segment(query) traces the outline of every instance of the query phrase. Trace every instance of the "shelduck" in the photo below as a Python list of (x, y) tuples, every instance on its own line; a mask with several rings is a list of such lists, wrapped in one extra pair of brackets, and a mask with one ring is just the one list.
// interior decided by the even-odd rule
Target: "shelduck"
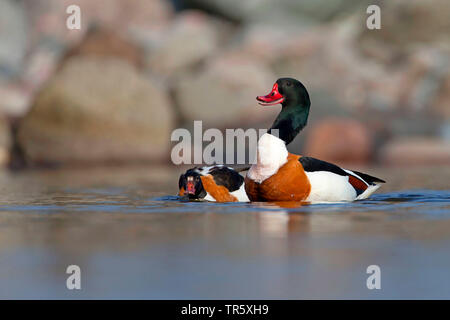
[(258, 102), (265, 106), (281, 104), (282, 109), (272, 126), (260, 139), (257, 146), (257, 162), (252, 165), (245, 178), (245, 189), (249, 199), (253, 201), (289, 201), (328, 202), (351, 201), (367, 198), (380, 187), (380, 183), (385, 183), (380, 179), (357, 171), (343, 169), (334, 164), (313, 158), (289, 153), (286, 147), (306, 125), (311, 104), (308, 92), (300, 81), (290, 78), (279, 78), (268, 95), (257, 97)]
[(215, 165), (217, 166), (194, 168), (190, 169), (180, 176), (179, 181), (179, 196), (187, 196), (189, 200), (201, 200), (221, 202), (248, 202), (249, 200), (245, 192), (244, 177), (238, 172), (248, 170), (248, 166), (247, 168), (234, 169), (223, 165)]

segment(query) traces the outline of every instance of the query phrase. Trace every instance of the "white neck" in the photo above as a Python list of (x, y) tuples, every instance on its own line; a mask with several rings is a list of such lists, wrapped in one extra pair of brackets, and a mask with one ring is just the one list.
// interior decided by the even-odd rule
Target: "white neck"
[(279, 168), (287, 162), (288, 152), (285, 145), (284, 141), (268, 133), (265, 133), (258, 142), (257, 149), (257, 163), (252, 165), (248, 173), (248, 177), (254, 181), (260, 183), (271, 176), (277, 172)]

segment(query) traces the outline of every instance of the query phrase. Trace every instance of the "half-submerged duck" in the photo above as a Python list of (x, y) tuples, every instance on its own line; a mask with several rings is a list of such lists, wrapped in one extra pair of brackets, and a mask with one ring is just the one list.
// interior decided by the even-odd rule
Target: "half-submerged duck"
[(238, 172), (248, 170), (248, 167), (245, 168), (235, 169), (222, 165), (215, 165), (217, 166), (205, 167), (196, 167), (188, 170), (179, 177), (179, 196), (186, 196), (190, 200), (201, 200), (221, 202), (248, 202), (249, 200), (245, 192), (244, 177)]
[(358, 171), (343, 169), (336, 165), (310, 157), (306, 157), (289, 153), (286, 147), (306, 125), (311, 104), (308, 92), (300, 81), (290, 78), (279, 78), (268, 95), (256, 97), (260, 104), (264, 106), (282, 104), (282, 109), (269, 131), (260, 138), (257, 147), (257, 162), (251, 166), (245, 179), (245, 189), (250, 201), (287, 201), (328, 202), (351, 201), (367, 198), (380, 187), (380, 183), (385, 183), (380, 179)]

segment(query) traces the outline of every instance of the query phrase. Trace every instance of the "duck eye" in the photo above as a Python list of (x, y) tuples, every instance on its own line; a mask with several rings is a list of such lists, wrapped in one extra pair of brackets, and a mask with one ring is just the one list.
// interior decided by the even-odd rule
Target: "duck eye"
[(287, 81), (289, 82), (286, 82), (287, 87), (288, 86), (291, 86), (291, 82)]

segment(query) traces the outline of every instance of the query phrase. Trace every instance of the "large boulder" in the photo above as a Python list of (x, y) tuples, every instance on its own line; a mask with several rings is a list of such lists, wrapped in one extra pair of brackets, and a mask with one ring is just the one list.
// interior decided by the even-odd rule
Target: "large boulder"
[(163, 37), (148, 49), (147, 65), (151, 72), (166, 75), (171, 75), (176, 72), (182, 71), (191, 66), (214, 54), (218, 48), (221, 33), (220, 30), (226, 30), (224, 22), (213, 18), (199, 11), (187, 11), (178, 15), (172, 24), (168, 29), (161, 33)]
[(368, 163), (373, 152), (372, 148), (373, 146), (372, 137), (366, 126), (356, 120), (340, 118), (327, 118), (319, 122), (311, 128), (308, 133), (304, 153), (306, 155), (315, 157), (327, 161), (341, 163)]
[(146, 78), (131, 64), (123, 60), (105, 57), (80, 57), (70, 58), (42, 91), (38, 94), (30, 111), (20, 123), (17, 137), (19, 145), (23, 151), (25, 159), (29, 164), (63, 164), (101, 162), (116, 162), (158, 160), (167, 157), (170, 133), (174, 123), (174, 118), (168, 98), (164, 90)]
[(208, 126), (236, 128), (250, 124), (258, 123), (267, 118), (274, 119), (280, 108), (263, 108), (257, 104), (255, 99), (257, 95), (267, 94), (276, 80), (275, 76), (264, 64), (243, 56), (222, 56), (211, 61), (198, 73), (187, 73), (176, 82), (174, 90), (176, 102), (184, 119), (190, 122), (194, 120), (203, 120)]
[(68, 59), (73, 56), (82, 55), (86, 56), (91, 55), (102, 57), (107, 56), (120, 58), (129, 62), (137, 67), (142, 67), (143, 63), (143, 55), (141, 49), (132, 42), (131, 42), (113, 30), (96, 26), (92, 26), (89, 30), (82, 41), (77, 45), (70, 49), (64, 56), (64, 60)]
[(0, 113), (7, 116), (16, 117), (22, 116), (28, 110), (32, 96), (32, 92), (28, 88), (13, 82), (8, 82), (6, 83), (0, 82)]

